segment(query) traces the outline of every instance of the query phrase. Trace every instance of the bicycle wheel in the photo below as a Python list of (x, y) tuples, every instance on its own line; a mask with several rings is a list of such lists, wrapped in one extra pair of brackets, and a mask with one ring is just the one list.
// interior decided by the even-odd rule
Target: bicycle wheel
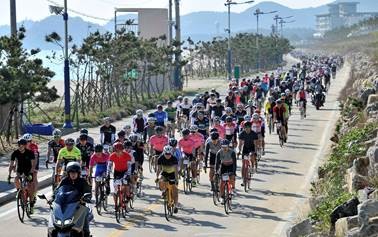
[(187, 171), (187, 176), (186, 180), (188, 188), (188, 191), (191, 192), (193, 187), (192, 186), (192, 179), (190, 173), (192, 171)]
[(168, 203), (167, 196), (168, 195), (165, 195), (164, 200), (164, 211), (166, 220), (169, 221), (170, 216)]
[(151, 174), (153, 171), (153, 156), (149, 156), (149, 170)]
[(273, 120), (269, 119), (269, 134), (273, 133), (272, 132), (272, 121)]
[(102, 201), (102, 197), (101, 184), (99, 183), (97, 183), (97, 187), (95, 192), (96, 208), (98, 215), (101, 215)]
[(28, 192), (26, 190), (26, 194), (25, 192), (23, 199), (24, 199), (23, 203), (24, 201), (24, 206), (25, 212), (28, 218), (31, 218), (31, 201), (30, 201), (28, 196), (29, 196)]
[(229, 195), (227, 199), (228, 210), (231, 211), (232, 211), (232, 195), (233, 195), (231, 190), (229, 189), (228, 195)]
[(117, 223), (120, 223), (121, 213), (121, 209), (119, 206), (117, 208), (116, 206), (115, 215)]
[(188, 188), (187, 179), (186, 181), (187, 177), (186, 172), (187, 172), (185, 168), (184, 170), (183, 179), (183, 185), (184, 193), (187, 194), (188, 192)]
[(107, 209), (108, 205), (108, 196), (104, 193), (103, 192), (102, 206), (105, 212), (109, 209)]
[(224, 209), (226, 214), (228, 215), (229, 213), (229, 207), (228, 203), (229, 195), (228, 185), (228, 181), (227, 180), (224, 184)]
[(134, 209), (134, 196), (132, 193), (132, 195), (128, 201), (128, 202), (130, 209)]
[(141, 198), (140, 197), (142, 196), (142, 182), (140, 179), (137, 184), (137, 197)]
[(25, 212), (23, 198), (23, 191), (21, 190), (19, 190), (16, 197), (17, 203), (17, 210), (19, 219), (23, 224), (24, 220)]

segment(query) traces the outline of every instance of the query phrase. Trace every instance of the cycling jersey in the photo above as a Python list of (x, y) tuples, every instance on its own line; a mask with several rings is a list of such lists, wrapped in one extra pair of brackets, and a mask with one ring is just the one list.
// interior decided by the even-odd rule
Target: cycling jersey
[(102, 153), (99, 155), (97, 155), (96, 153), (92, 155), (90, 159), (89, 166), (92, 167), (96, 166), (95, 177), (102, 176), (107, 170), (107, 163), (109, 159), (109, 154), (103, 153)]
[(146, 125), (146, 118), (144, 117), (139, 118), (136, 116), (134, 116), (133, 119), (133, 127), (134, 129), (132, 130), (136, 133), (142, 134), (144, 131), (144, 129)]
[(58, 154), (60, 149), (64, 147), (65, 145), (64, 140), (62, 139), (57, 140), (59, 141), (52, 140), (48, 142), (48, 148), (52, 150), (54, 158), (54, 162), (58, 161), (57, 160)]
[[(91, 136), (87, 136), (87, 142), (92, 144), (96, 144), (94, 142), (94, 140)], [(80, 138), (77, 138), (75, 144), (76, 142), (76, 144), (80, 142)], [(64, 141), (63, 142), (64, 144)]]
[(166, 112), (164, 111), (155, 111), (154, 113), (156, 120), (156, 124), (159, 126), (164, 126), (164, 123), (168, 120), (168, 116)]
[(235, 97), (233, 96), (226, 96), (225, 101), (227, 105), (227, 107), (229, 107), (234, 108), (235, 106)]
[(215, 144), (209, 137), (206, 142), (205, 149), (205, 166), (207, 166), (209, 154), (210, 154), (210, 165), (215, 165), (215, 158), (217, 153), (221, 148), (221, 142), (218, 140)]
[(11, 161), (16, 161), (17, 166), (16, 171), (18, 174), (22, 174), (29, 175), (32, 169), (32, 161), (35, 160), (35, 156), (33, 152), (31, 150), (27, 149), (24, 150), (24, 152), (19, 151), (18, 149), (14, 151), (11, 156)]
[(149, 141), (154, 150), (161, 152), (163, 151), (164, 145), (165, 147), (168, 143), (168, 138), (167, 136), (163, 136), (153, 135), (150, 139), (150, 141)]
[(284, 118), (285, 118), (284, 116), (286, 112), (286, 109), (283, 105), (280, 109), (278, 106), (276, 106), (273, 108), (273, 112), (276, 113), (276, 119), (279, 121), (284, 122)]
[(210, 108), (212, 117), (216, 116), (221, 117), (222, 117), (223, 113), (223, 112), (225, 109), (223, 105), (218, 105), (220, 106), (214, 106)]
[(144, 144), (141, 142), (135, 142), (137, 143), (133, 146), (133, 150), (135, 151), (135, 160), (140, 164), (138, 165), (143, 165), (144, 157)]
[(235, 116), (237, 119), (237, 123), (239, 126), (241, 122), (244, 121), (244, 116), (248, 113), (244, 110), (236, 110), (235, 115)]
[(82, 165), (88, 168), (89, 166), (90, 157), (93, 151), (94, 151), (94, 147), (93, 144), (87, 142), (84, 144), (79, 143), (75, 146), (80, 150), (81, 154), (81, 159), (83, 163)]
[(155, 126), (153, 126), (147, 125), (144, 129), (144, 133), (143, 138), (145, 143), (147, 139), (148, 138), (150, 139), (154, 134), (155, 136)]
[(179, 162), (182, 158), (182, 153), (180, 149), (176, 148), (174, 148), (173, 151), (173, 156), (176, 157), (176, 158)]
[(192, 108), (192, 105), (188, 103), (189, 104), (182, 103), (178, 106), (180, 107), (180, 111), (189, 118), (189, 115)]
[(165, 113), (166, 111), (168, 117), (168, 121), (173, 122), (175, 122), (176, 117), (177, 109), (173, 107), (171, 108), (167, 107), (165, 110)]
[(254, 141), (258, 139), (258, 137), (257, 133), (252, 130), (248, 133), (244, 130), (239, 135), (239, 140), (245, 141), (244, 142), (244, 144), (241, 152), (242, 152), (243, 155), (247, 155), (251, 152), (254, 152), (255, 150), (255, 146)]
[(196, 149), (202, 146), (204, 142), (204, 137), (201, 133), (197, 132), (196, 133), (192, 133), (188, 136), (194, 141), (194, 148)]
[(262, 123), (264, 123), (260, 120), (256, 121), (258, 122), (253, 121), (251, 122), (252, 124), (251, 126), (251, 130), (258, 134), (261, 133), (262, 129)]
[(207, 109), (208, 110), (209, 110), (213, 107), (216, 106), (217, 102), (216, 104), (216, 99), (214, 98), (215, 99), (209, 98), (207, 101), (207, 106), (208, 104)]
[(81, 159), (81, 152), (77, 147), (73, 147), (71, 151), (68, 151), (67, 147), (63, 147), (65, 148), (60, 149), (57, 160), (62, 160), (65, 162), (65, 166), (68, 162), (73, 161), (80, 161)]
[(34, 154), (36, 160), (35, 169), (38, 170), (39, 170), (39, 149), (37, 144), (35, 143), (30, 143), (26, 148), (32, 151)]
[(224, 124), (223, 125), (223, 126), (225, 130), (225, 134), (226, 136), (230, 135), (234, 135), (236, 131), (237, 126), (233, 121), (230, 125), (226, 123)]
[(171, 157), (167, 159), (164, 155), (161, 155), (158, 159), (157, 164), (162, 167), (162, 171), (161, 175), (165, 178), (169, 180), (175, 180), (175, 172), (177, 169), (178, 162), (177, 158), (172, 155)]
[(224, 139), (225, 133), (225, 127), (224, 127), (220, 124), (216, 125), (214, 125), (213, 128), (217, 129), (218, 134), (219, 132), (219, 137), (222, 139)]
[(128, 171), (129, 167), (129, 163), (131, 163), (132, 159), (131, 155), (123, 150), (122, 153), (121, 152), (119, 156), (116, 152), (115, 152), (110, 155), (109, 160), (110, 162), (111, 160), (114, 164), (114, 171), (117, 172), (123, 172)]
[[(215, 161), (216, 166), (216, 170), (218, 170), (220, 166), (231, 166), (234, 173), (236, 172), (236, 152), (235, 154), (234, 150), (230, 149), (226, 151), (225, 152), (222, 148), (221, 150), (219, 150), (216, 156), (216, 163)], [(222, 171), (221, 173), (223, 173)]]
[(101, 142), (104, 144), (113, 144), (113, 143), (115, 139), (116, 128), (112, 125), (108, 126), (104, 125), (100, 128), (101, 140)]
[(267, 101), (264, 106), (264, 109), (265, 113), (270, 114), (272, 114), (273, 110), (272, 109), (272, 104), (268, 101)]
[(202, 134), (205, 137), (207, 137), (207, 130), (209, 127), (209, 125), (210, 123), (208, 118), (204, 117), (202, 120), (198, 119), (195, 120), (194, 123), (198, 128), (198, 132)]
[(193, 153), (193, 149), (195, 145), (195, 141), (189, 137), (187, 139), (181, 138), (178, 143), (180, 149), (187, 155), (191, 154)]

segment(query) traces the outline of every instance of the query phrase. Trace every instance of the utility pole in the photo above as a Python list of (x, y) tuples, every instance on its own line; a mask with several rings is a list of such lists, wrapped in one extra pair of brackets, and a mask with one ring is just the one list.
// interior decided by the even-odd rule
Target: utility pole
[(169, 31), (169, 45), (172, 46), (173, 34), (172, 26), (173, 22), (173, 5), (172, 0), (169, 0), (169, 17), (168, 21)]
[(175, 64), (175, 83), (176, 89), (182, 89), (183, 84), (181, 80), (181, 68), (180, 64), (181, 56), (181, 35), (180, 8), (180, 0), (175, 0), (175, 17), (176, 22), (175, 26), (176, 34), (176, 41), (177, 47), (176, 45)]
[(259, 15), (269, 14), (278, 12), (276, 11), (267, 12), (263, 12), (258, 8), (257, 8), (254, 14), (256, 16), (257, 20), (257, 24), (256, 33), (257, 31), (256, 38), (256, 67), (257, 71), (260, 71), (260, 57), (259, 40)]
[(10, 21), (11, 31), (11, 35), (14, 36), (17, 34), (17, 28), (16, 11), (16, 0), (10, 0)]
[(71, 111), (70, 100), (71, 102), (70, 93), (70, 78), (69, 71), (70, 73), (69, 66), (68, 45), (68, 21), (67, 4), (67, 0), (64, 0), (64, 10), (63, 14), (64, 24), (65, 38), (65, 42), (64, 47), (65, 45), (64, 52), (64, 82), (65, 88), (64, 86), (65, 92), (64, 91), (65, 97), (65, 124), (64, 122), (63, 128), (67, 128), (69, 129), (73, 128), (71, 121)]

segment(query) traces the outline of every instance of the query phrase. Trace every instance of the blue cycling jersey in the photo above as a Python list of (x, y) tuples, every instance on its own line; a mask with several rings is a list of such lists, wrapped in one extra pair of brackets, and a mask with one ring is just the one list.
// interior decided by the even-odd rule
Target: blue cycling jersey
[(156, 120), (158, 124), (164, 124), (164, 123), (168, 118), (167, 113), (164, 111), (155, 111), (154, 113)]

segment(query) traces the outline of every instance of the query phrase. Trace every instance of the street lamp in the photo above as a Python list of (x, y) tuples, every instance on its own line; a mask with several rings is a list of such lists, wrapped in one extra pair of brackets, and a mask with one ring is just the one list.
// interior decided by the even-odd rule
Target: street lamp
[(231, 18), (230, 13), (231, 5), (237, 5), (253, 3), (254, 1), (236, 2), (231, 1), (233, 0), (227, 0), (226, 3), (223, 4), (228, 7), (228, 29), (226, 30), (228, 33), (228, 45), (227, 54), (227, 58), (228, 66), (227, 64), (228, 79), (231, 80), (232, 78), (231, 71), (232, 73), (231, 64), (232, 55), (231, 48)]
[(63, 127), (64, 128), (73, 128), (72, 125), (70, 115), (71, 110), (70, 105), (70, 81), (69, 68), (68, 47), (68, 21), (67, 4), (67, 0), (64, 0), (64, 9), (63, 7), (55, 6), (49, 6), (50, 12), (55, 14), (57, 15), (61, 15), (63, 16), (64, 24), (65, 35), (64, 54), (64, 86), (65, 106), (64, 111), (65, 117), (65, 121)]
[(276, 26), (275, 30), (276, 32), (277, 37), (278, 35), (278, 25), (279, 21), (277, 20), (289, 19), (287, 18), (291, 18), (294, 16), (280, 17), (279, 15), (275, 15), (275, 17), (273, 19), (275, 20)]
[(263, 12), (258, 8), (257, 8), (254, 14), (255, 15), (257, 19), (256, 40), (256, 55), (257, 53), (256, 62), (256, 67), (259, 72), (260, 69), (260, 60), (259, 43), (259, 15), (270, 14), (275, 13), (278, 11)]
[(281, 37), (283, 37), (283, 24), (286, 24), (295, 22), (295, 20), (289, 21), (285, 21), (281, 19), (280, 21), (281, 31)]

